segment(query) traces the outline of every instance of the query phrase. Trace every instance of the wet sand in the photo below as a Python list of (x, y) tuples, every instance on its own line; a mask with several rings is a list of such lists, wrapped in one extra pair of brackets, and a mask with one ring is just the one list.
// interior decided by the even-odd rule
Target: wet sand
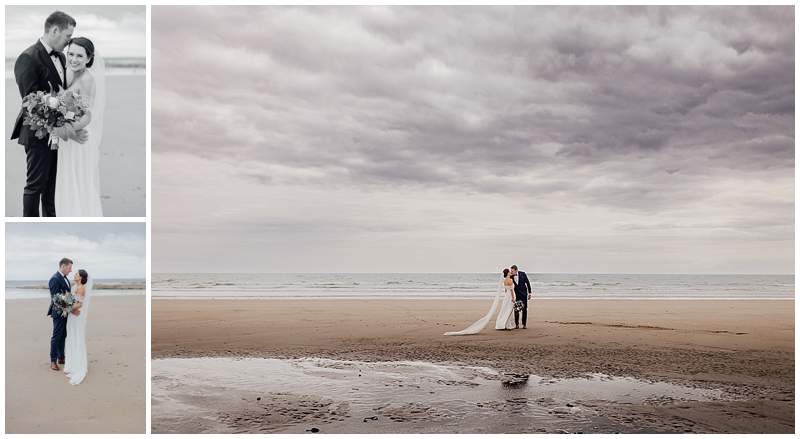
[[(104, 216), (118, 217), (125, 216), (145, 216), (146, 199), (146, 138), (145, 134), (146, 124), (146, 87), (144, 75), (108, 76), (106, 111), (100, 161), (100, 177), (102, 204)], [(6, 216), (13, 217), (22, 216), (22, 196), (26, 172), (25, 148), (9, 138), (19, 110), (21, 101), (14, 79), (6, 79), (6, 131), (5, 172)]]
[(528, 329), (506, 332), (489, 329), (475, 336), (444, 337), (443, 332), (461, 329), (483, 314), (490, 303), (482, 301), (432, 300), (153, 300), (153, 358), (200, 357), (327, 358), (366, 361), (417, 361), (490, 367), (505, 373), (567, 378), (593, 373), (675, 383), (692, 387), (723, 390), (730, 396), (729, 400), (705, 402), (660, 401), (637, 404), (600, 404), (593, 410), (616, 425), (634, 425), (642, 431), (687, 432), (791, 433), (794, 429), (794, 301), (716, 301), (544, 300), (533, 302)]
[(145, 295), (137, 296), (94, 297), (87, 322), (87, 342), (89, 369), (85, 379), (80, 385), (70, 385), (64, 374), (49, 369), (49, 341), (52, 331), (52, 321), (46, 314), (48, 299), (24, 299), (6, 300), (6, 349), (5, 358), (6, 414), (5, 423), (6, 433), (145, 433), (146, 346)]

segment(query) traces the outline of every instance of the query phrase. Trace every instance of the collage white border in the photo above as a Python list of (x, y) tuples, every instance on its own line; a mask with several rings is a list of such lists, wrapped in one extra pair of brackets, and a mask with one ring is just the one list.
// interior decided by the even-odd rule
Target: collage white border
[[(152, 154), (151, 129), (151, 92), (152, 88), (151, 23), (152, 6), (181, 5), (229, 5), (229, 2), (197, 1), (147, 1), (143, 2), (105, 1), (4, 1), (0, 17), (5, 35), (5, 5), (143, 5), (146, 9), (146, 151), (146, 217), (70, 218), (27, 218), (5, 217), (0, 237), (5, 242), (5, 224), (13, 222), (144, 222), (146, 226), (146, 322), (146, 433), (133, 435), (107, 434), (92, 435), (92, 437), (109, 438), (138, 437), (151, 436), (151, 382), (149, 378), (151, 373), (151, 298), (152, 201), (151, 158)], [(385, 1), (344, 3), (348, 5), (493, 5), (497, 4), (512, 5), (721, 5), (795, 5), (795, 60), (800, 52), (797, 43), (796, 3), (792, 1), (740, 1), (669, 2), (661, 1), (529, 1), (505, 1), (496, 3), (483, 1), (442, 1), (428, 2), (416, 1), (408, 2), (404, 1), (392, 2)], [(310, 2), (236, 1), (235, 5), (283, 5), (288, 4), (303, 5), (341, 5), (342, 3), (328, 1)], [(1, 331), (0, 346), (3, 352), (3, 359), (0, 364), (3, 380), (0, 388), (5, 395), (5, 299), (0, 306), (4, 323)], [(457, 435), (424, 435), (393, 434), (379, 436), (389, 438), (412, 437), (448, 437)], [(247, 437), (291, 438), (296, 436), (285, 434), (256, 434)], [(42, 434), (11, 434), (6, 436), (31, 438), (55, 436)], [(5, 206), (4, 177), (0, 187), (0, 205)], [(800, 84), (795, 66), (795, 109), (797, 109), (797, 91)], [(5, 396), (0, 405), (3, 413), (2, 432), (5, 437)], [(486, 438), (494, 435), (464, 434), (458, 438)], [(795, 274), (800, 266), (798, 259), (798, 244), (795, 238)], [(795, 231), (798, 230), (797, 190), (795, 190)], [(655, 437), (686, 437), (686, 435), (630, 435), (626, 437), (650, 436)], [(797, 361), (800, 357), (795, 347), (795, 386), (798, 381)], [(707, 438), (731, 438), (729, 434), (702, 435)], [(5, 244), (0, 272), (5, 280)], [(234, 435), (211, 434), (201, 436), (211, 438), (230, 437)], [(0, 155), (0, 169), (5, 170), (5, 153)], [(160, 434), (156, 437), (186, 437), (186, 435)], [(516, 435), (526, 437), (536, 438), (556, 435)], [(795, 423), (797, 422), (800, 409), (795, 402)], [(352, 435), (336, 434), (325, 437), (346, 438)], [(795, 114), (795, 137), (800, 125)], [(795, 186), (800, 174), (795, 164)], [(792, 435), (770, 435), (770, 437), (795, 437)], [(795, 321), (795, 344), (799, 333)], [(612, 437), (616, 435), (588, 435), (594, 437)], [(0, 46), (5, 55), (5, 37)], [(799, 309), (795, 299), (795, 320)], [(5, 121), (5, 109), (3, 105), (2, 114)], [(2, 93), (5, 99), (5, 86)], [(795, 424), (795, 431), (800, 431)]]

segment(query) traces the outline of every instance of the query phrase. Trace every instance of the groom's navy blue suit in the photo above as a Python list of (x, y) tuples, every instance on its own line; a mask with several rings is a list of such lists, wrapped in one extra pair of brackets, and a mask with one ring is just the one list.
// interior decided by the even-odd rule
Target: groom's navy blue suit
[(59, 313), (54, 312), (53, 301), (53, 297), (58, 294), (64, 293), (70, 291), (70, 287), (68, 279), (59, 272), (57, 272), (49, 279), (48, 287), (50, 292), (51, 300), (47, 315), (52, 317), (53, 323), (53, 329), (50, 347), (50, 356), (51, 362), (63, 361), (65, 357), (64, 353), (65, 345), (65, 341), (67, 334), (66, 323), (67, 325), (67, 317), (62, 317)]
[[(516, 299), (523, 301), (522, 316), (522, 325), (526, 327), (527, 321), (527, 303), (529, 294), (532, 294), (532, 289), (528, 278), (525, 272), (519, 271), (517, 273), (517, 279), (514, 285)], [(514, 311), (515, 321), (515, 325), (519, 326), (519, 311)]]

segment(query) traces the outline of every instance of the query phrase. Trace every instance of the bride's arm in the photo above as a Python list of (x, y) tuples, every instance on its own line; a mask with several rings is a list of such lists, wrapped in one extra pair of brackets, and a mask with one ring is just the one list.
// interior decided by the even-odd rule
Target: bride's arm
[(79, 119), (75, 121), (70, 124), (72, 128), (76, 131), (80, 130), (86, 127), (91, 121), (91, 110), (94, 106), (95, 97), (96, 93), (96, 87), (95, 82), (93, 77), (86, 78), (87, 86), (85, 87), (87, 90), (85, 97), (88, 107), (87, 112)]
[(77, 303), (73, 305), (72, 310), (72, 314), (77, 315), (75, 316), (79, 315), (81, 307), (83, 306), (83, 301), (85, 297), (85, 286), (82, 292), (80, 289), (76, 291), (75, 295), (76, 295), (78, 299)]
[(84, 80), (86, 83), (84, 88), (88, 90), (85, 94), (84, 98), (88, 104), (88, 108), (85, 114), (75, 121), (68, 123), (61, 127), (54, 128), (51, 134), (60, 137), (65, 140), (70, 139), (76, 140), (80, 143), (85, 143), (88, 138), (85, 132), (81, 132), (91, 121), (91, 109), (94, 103), (96, 90), (94, 79), (90, 77)]

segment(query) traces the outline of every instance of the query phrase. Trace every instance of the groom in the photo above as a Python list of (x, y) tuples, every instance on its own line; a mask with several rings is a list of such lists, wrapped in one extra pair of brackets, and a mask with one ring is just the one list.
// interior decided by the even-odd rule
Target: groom
[[(67, 321), (67, 317), (62, 317), (59, 313), (54, 310), (53, 301), (54, 295), (70, 292), (71, 286), (68, 276), (72, 269), (73, 261), (67, 258), (62, 258), (59, 263), (59, 269), (49, 280), (48, 287), (50, 292), (51, 300), (47, 315), (52, 317), (53, 325), (53, 330), (50, 345), (51, 370), (59, 371), (59, 364), (63, 365), (65, 362), (65, 357), (64, 352), (67, 333), (66, 327)], [(77, 309), (71, 312), (77, 316), (81, 311)]]
[[(512, 265), (510, 271), (514, 284), (515, 295), (518, 300), (522, 301), (523, 306), (521, 312), (523, 329), (526, 329), (528, 301), (532, 293), (531, 285), (525, 272), (519, 271), (517, 265)], [(516, 328), (519, 328), (519, 316), (520, 312), (515, 309), (514, 316)]]
[[(33, 92), (42, 91), (46, 92), (59, 91), (66, 88), (66, 65), (65, 56), (62, 52), (72, 35), (76, 22), (72, 17), (60, 11), (56, 11), (49, 15), (44, 24), (44, 33), (40, 39), (27, 49), (17, 58), (14, 68), (15, 79), (22, 98)], [(28, 217), (38, 217), (40, 202), (42, 206), (42, 216), (55, 217), (55, 190), (57, 163), (57, 150), (50, 147), (51, 141), (49, 134), (40, 139), (35, 136), (35, 131), (23, 125), (25, 110), (21, 109), (13, 129), (11, 139), (18, 139), (18, 143), (25, 147), (27, 165), (26, 180), (23, 198), (23, 216)], [(83, 144), (88, 139), (88, 133), (80, 131), (76, 132), (66, 127), (61, 127), (58, 133), (60, 137), (72, 137)]]

